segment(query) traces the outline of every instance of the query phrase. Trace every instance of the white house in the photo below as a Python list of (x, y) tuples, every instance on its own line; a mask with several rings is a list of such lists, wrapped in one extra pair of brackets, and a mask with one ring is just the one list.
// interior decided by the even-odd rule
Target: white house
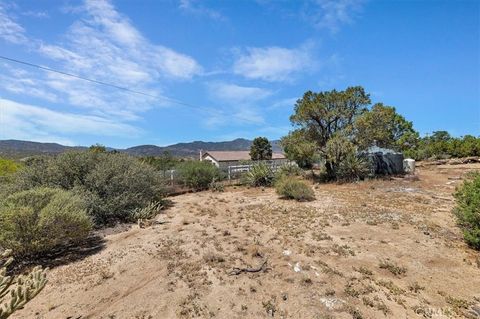
[[(249, 151), (206, 151), (204, 152), (200, 152), (200, 161), (209, 161), (218, 167), (223, 168), (227, 168), (228, 166), (239, 165), (244, 161), (252, 160), (250, 156)], [(288, 162), (288, 160), (283, 153), (272, 153), (272, 159), (268, 161), (274, 162), (276, 165), (281, 165)]]

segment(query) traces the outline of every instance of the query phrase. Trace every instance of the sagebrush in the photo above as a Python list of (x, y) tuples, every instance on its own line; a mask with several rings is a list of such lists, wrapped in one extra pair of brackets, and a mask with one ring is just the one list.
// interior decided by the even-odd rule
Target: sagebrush
[(284, 198), (289, 199), (294, 199), (298, 201), (310, 201), (315, 199), (314, 191), (306, 182), (299, 179), (295, 177), (284, 176), (284, 177), (276, 181), (275, 188), (277, 193)]
[(149, 165), (125, 154), (116, 153), (85, 151), (74, 151), (64, 153), (55, 157), (36, 157), (27, 161), (25, 167), (17, 173), (12, 191), (25, 190), (37, 187), (57, 187), (67, 190), (71, 190), (85, 199), (88, 211), (93, 218), (96, 225), (110, 224), (116, 221), (127, 221), (131, 219), (131, 214), (137, 209), (143, 208), (152, 201), (160, 200), (163, 195), (163, 183), (158, 171)]
[(79, 241), (87, 237), (92, 228), (92, 222), (86, 211), (85, 201), (79, 195), (61, 189), (43, 188), (36, 188), (30, 190), (18, 192), (9, 196), (3, 201), (0, 210), (0, 249), (10, 249), (14, 251), (16, 256), (23, 257), (45, 253), (58, 246)]
[(220, 170), (216, 166), (209, 162), (205, 161), (188, 161), (181, 164), (178, 168), (180, 178), (186, 187), (188, 187), (198, 191), (208, 189), (210, 184), (214, 181), (220, 180), (222, 176)]

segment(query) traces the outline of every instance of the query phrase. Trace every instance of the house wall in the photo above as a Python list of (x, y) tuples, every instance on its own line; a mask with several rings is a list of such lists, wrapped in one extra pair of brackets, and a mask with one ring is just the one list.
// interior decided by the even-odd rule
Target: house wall
[(214, 164), (214, 165), (218, 167), (220, 166), (218, 161), (217, 161), (209, 155), (205, 155), (204, 157), (203, 155), (202, 161), (209, 161)]

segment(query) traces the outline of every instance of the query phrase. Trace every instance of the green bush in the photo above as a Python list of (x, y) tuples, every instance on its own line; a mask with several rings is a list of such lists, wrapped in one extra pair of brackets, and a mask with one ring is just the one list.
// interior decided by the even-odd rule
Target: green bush
[(24, 190), (42, 186), (62, 188), (66, 190), (72, 190), (83, 197), (87, 204), (88, 211), (94, 219), (95, 224), (100, 225), (113, 223), (118, 220), (123, 221), (129, 221), (133, 212), (146, 206), (152, 201), (160, 200), (163, 194), (162, 182), (159, 173), (151, 166), (125, 154), (117, 153), (86, 151), (74, 151), (64, 153), (54, 158), (40, 157), (32, 159), (26, 163), (25, 168), (19, 171), (17, 175), (15, 189)]
[(285, 176), (280, 179), (275, 183), (275, 187), (277, 194), (285, 198), (290, 199), (294, 199), (298, 201), (310, 201), (315, 199), (314, 193), (311, 187), (305, 182), (294, 177), (289, 177)]
[(480, 250), (480, 173), (475, 173), (471, 179), (464, 181), (463, 185), (459, 187), (454, 195), (456, 200), (455, 214), (459, 225), (463, 231), (464, 237), (467, 243), (474, 248)]
[(15, 173), (20, 167), (20, 165), (16, 162), (8, 159), (0, 158), (0, 177), (9, 175)]
[(274, 178), (274, 174), (269, 166), (262, 162), (254, 163), (247, 174), (246, 172), (245, 179), (247, 184), (254, 187), (265, 186), (271, 186), (273, 182)]
[(303, 175), (303, 171), (299, 166), (295, 164), (287, 163), (279, 167), (275, 173), (275, 179), (277, 180), (283, 177), (284, 176), (299, 176)]
[(84, 200), (80, 196), (64, 190), (48, 188), (36, 188), (10, 195), (3, 201), (0, 210), (0, 248), (5, 249), (12, 249), (17, 256), (33, 255), (46, 252), (59, 245), (78, 241), (87, 237), (92, 227), (91, 219), (87, 214)]
[(88, 207), (97, 224), (108, 224), (116, 220), (125, 221), (130, 221), (132, 215), (135, 210), (147, 206), (150, 202), (161, 200), (163, 193), (163, 189), (161, 180), (159, 174), (150, 166), (142, 163), (135, 158), (124, 154), (107, 154), (100, 155), (100, 160), (94, 168), (87, 175), (82, 184), (73, 189), (82, 194), (88, 199)]
[(213, 192), (224, 192), (225, 188), (224, 184), (220, 182), (213, 180), (209, 185), (209, 189)]
[(349, 154), (342, 159), (338, 165), (336, 172), (336, 179), (339, 181), (344, 181), (348, 182), (361, 180), (368, 176), (371, 172), (370, 164), (366, 158), (359, 156), (354, 154)]
[(188, 161), (181, 164), (178, 169), (180, 178), (186, 187), (188, 187), (198, 191), (208, 189), (210, 184), (214, 181), (221, 179), (221, 175), (220, 171), (216, 166), (209, 162), (203, 161)]

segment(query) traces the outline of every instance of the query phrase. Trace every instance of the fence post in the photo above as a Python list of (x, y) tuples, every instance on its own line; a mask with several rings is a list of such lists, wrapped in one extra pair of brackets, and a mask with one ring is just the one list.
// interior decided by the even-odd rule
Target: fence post
[(231, 166), (228, 166), (228, 180), (231, 181)]
[(171, 184), (173, 187), (174, 181), (173, 183), (174, 177), (173, 170), (170, 170), (170, 176)]

